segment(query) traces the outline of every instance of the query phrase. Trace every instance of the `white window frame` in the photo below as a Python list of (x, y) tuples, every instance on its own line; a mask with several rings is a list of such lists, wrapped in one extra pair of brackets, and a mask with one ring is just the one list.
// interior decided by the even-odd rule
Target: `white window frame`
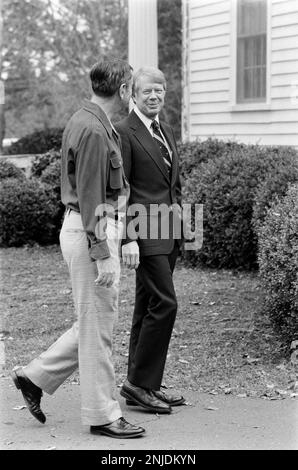
[(261, 102), (237, 103), (237, 4), (238, 0), (230, 0), (231, 4), (231, 30), (230, 34), (231, 42), (231, 74), (230, 78), (231, 88), (230, 104), (231, 103), (230, 111), (246, 111), (269, 110), (271, 109), (271, 38), (271, 0), (267, 0), (267, 29), (266, 33), (267, 37), (266, 46), (267, 55), (266, 60), (266, 100)]

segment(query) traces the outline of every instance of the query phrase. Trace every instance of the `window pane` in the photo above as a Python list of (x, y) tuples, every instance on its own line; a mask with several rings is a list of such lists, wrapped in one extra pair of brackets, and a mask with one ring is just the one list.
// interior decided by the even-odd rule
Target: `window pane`
[(266, 29), (267, 0), (238, 0), (238, 35), (253, 35), (267, 32)]
[(237, 51), (237, 102), (250, 101), (264, 101), (266, 98), (266, 8), (266, 0), (238, 0), (238, 28)]

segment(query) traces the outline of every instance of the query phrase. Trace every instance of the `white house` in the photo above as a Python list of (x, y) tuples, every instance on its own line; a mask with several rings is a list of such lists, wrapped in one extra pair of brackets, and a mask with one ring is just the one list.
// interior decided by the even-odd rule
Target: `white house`
[(258, 143), (266, 145), (289, 145), (298, 146), (298, 0), (183, 0), (183, 88), (182, 137), (184, 141), (211, 137), (227, 140), (234, 140), (245, 143)]

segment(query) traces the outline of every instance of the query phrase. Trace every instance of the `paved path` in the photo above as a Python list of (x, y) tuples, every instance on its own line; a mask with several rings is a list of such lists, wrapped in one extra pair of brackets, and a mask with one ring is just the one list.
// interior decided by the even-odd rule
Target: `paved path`
[(91, 435), (87, 427), (80, 425), (80, 405), (79, 386), (68, 383), (62, 386), (52, 397), (45, 395), (42, 399), (42, 407), (47, 416), (46, 425), (39, 424), (26, 409), (14, 409), (24, 405), (21, 393), (12, 385), (11, 378), (3, 375), (0, 379), (1, 399), (0, 448), (4, 450), (44, 450), (54, 448), (58, 450), (149, 450), (260, 450), (298, 450), (298, 398), (271, 401), (262, 399), (234, 397), (229, 395), (214, 395), (185, 391), (184, 395), (190, 405), (173, 408), (173, 414), (160, 416), (141, 411), (139, 408), (127, 407), (123, 398), (119, 396), (124, 415), (127, 419), (146, 428), (146, 436), (138, 439), (117, 440), (102, 436)]

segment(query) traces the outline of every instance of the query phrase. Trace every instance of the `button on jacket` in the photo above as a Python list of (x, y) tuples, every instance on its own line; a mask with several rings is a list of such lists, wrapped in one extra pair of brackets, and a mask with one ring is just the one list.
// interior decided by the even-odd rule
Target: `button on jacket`
[[(117, 210), (119, 196), (128, 197), (129, 185), (124, 174), (119, 139), (108, 118), (102, 109), (96, 104), (90, 101), (86, 101), (85, 105), (72, 116), (64, 131), (62, 142), (61, 200), (66, 207), (80, 213), (88, 239), (90, 256), (93, 260), (106, 258), (110, 256), (102, 216), (95, 213), (99, 205), (108, 204)], [(121, 212), (125, 211), (125, 207), (118, 208)]]

